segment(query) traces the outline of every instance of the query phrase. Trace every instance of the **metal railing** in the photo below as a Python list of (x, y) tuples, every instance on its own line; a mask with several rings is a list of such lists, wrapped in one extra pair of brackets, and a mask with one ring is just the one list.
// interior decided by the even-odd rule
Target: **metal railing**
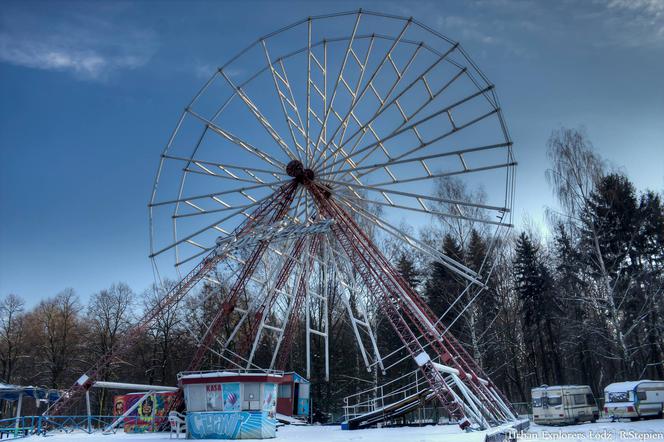
[(399, 401), (416, 394), (429, 390), (429, 385), (426, 379), (419, 375), (419, 370), (407, 373), (384, 384), (364, 390), (344, 398), (344, 416), (346, 421), (355, 417), (384, 408), (385, 406)]
[[(23, 416), (16, 418), (10, 418), (0, 419), (0, 437), (5, 435), (15, 438), (20, 438), (32, 435), (44, 435), (51, 432), (55, 432), (70, 433), (76, 431), (84, 432), (89, 434), (106, 428), (118, 418), (118, 416), (108, 415), (48, 416), (39, 415), (37, 416)], [(167, 421), (168, 416), (155, 416), (148, 426), (150, 431), (156, 430), (162, 422)], [(129, 416), (125, 417), (121, 425), (135, 425), (139, 423), (145, 424), (145, 422), (140, 416)]]
[(185, 376), (192, 375), (208, 375), (216, 373), (222, 374), (223, 373), (231, 373), (240, 375), (243, 374), (264, 375), (268, 375), (283, 376), (286, 372), (282, 370), (263, 369), (255, 368), (244, 368), (242, 369), (231, 369), (209, 370), (188, 371), (184, 371), (177, 374), (178, 380)]

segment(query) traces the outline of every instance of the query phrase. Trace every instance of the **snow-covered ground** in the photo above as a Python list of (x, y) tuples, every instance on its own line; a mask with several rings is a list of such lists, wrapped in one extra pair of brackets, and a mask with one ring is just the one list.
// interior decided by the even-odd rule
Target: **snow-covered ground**
[[(343, 431), (337, 426), (287, 426), (279, 428), (275, 442), (347, 442), (483, 442), (486, 432), (465, 433), (452, 425), (442, 425), (413, 428), (392, 428)], [(567, 442), (596, 441), (664, 441), (664, 420), (648, 420), (635, 422), (599, 422), (560, 427), (533, 425), (519, 437), (519, 441), (563, 441)], [(52, 440), (60, 439), (65, 440), (77, 439), (81, 441), (134, 442), (147, 442), (169, 440), (169, 433), (145, 434), (125, 434), (120, 431), (114, 435), (77, 433), (71, 434), (54, 434)], [(26, 439), (32, 442), (44, 441), (41, 436), (33, 436)]]
[(664, 441), (664, 420), (646, 420), (634, 422), (624, 421), (617, 422), (601, 421), (594, 424), (590, 423), (557, 427), (531, 424), (529, 430), (519, 438), (519, 441), (563, 441), (567, 442), (594, 441)]
[[(339, 426), (285, 426), (278, 429), (277, 438), (272, 440), (276, 442), (344, 442), (348, 441), (359, 442), (484, 442), (484, 433), (464, 433), (455, 425), (440, 425), (442, 426), (410, 427), (356, 430), (351, 431), (341, 430)], [(145, 434), (125, 434), (120, 431), (114, 435), (77, 433), (73, 434), (55, 434), (53, 438), (48, 438), (54, 442), (58, 439), (69, 440), (75, 438), (80, 441), (133, 442), (148, 442), (169, 440), (169, 433)], [(26, 439), (32, 442), (42, 442), (43, 438), (39, 436), (32, 436)]]

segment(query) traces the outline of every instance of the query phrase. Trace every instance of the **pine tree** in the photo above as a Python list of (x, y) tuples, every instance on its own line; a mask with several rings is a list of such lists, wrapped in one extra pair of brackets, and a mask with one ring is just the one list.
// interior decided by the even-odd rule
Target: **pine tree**
[(620, 368), (623, 376), (636, 375), (635, 363), (626, 331), (635, 320), (641, 302), (638, 298), (638, 292), (632, 290), (631, 272), (629, 268), (633, 262), (633, 249), (638, 231), (637, 202), (633, 185), (626, 177), (618, 174), (611, 174), (602, 178), (597, 184), (581, 213), (581, 237), (580, 244), (584, 259), (591, 276), (599, 282), (597, 298), (605, 316), (606, 344), (620, 362)]
[(559, 313), (559, 307), (554, 299), (553, 280), (545, 265), (541, 250), (532, 241), (526, 233), (521, 233), (517, 241), (514, 265), (515, 289), (522, 303), (522, 322), (525, 344), (532, 365), (541, 370), (535, 370), (536, 382), (544, 382), (557, 381), (561, 376), (557, 348), (554, 335), (555, 321), (555, 315)]
[[(446, 324), (451, 324), (450, 329), (452, 333), (463, 342), (467, 339), (468, 335), (467, 324), (462, 320), (455, 320), (462, 312), (465, 303), (461, 301), (455, 303), (456, 299), (462, 292), (466, 285), (463, 279), (444, 265), (437, 261), (433, 261), (430, 265), (429, 276), (425, 288), (425, 296), (431, 309), (438, 318), (445, 314), (443, 321)], [(450, 234), (446, 234), (443, 239), (443, 253), (453, 259), (463, 263), (463, 252), (460, 246), (454, 238)]]
[(402, 253), (397, 264), (397, 269), (400, 274), (409, 284), (413, 289), (417, 289), (420, 283), (420, 272), (416, 269), (413, 258), (409, 257), (404, 253)]

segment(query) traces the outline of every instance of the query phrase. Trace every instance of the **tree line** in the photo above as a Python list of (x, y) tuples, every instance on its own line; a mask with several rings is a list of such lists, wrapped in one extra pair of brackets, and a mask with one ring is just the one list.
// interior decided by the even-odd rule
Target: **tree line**
[[(529, 402), (531, 388), (543, 384), (590, 384), (597, 396), (609, 382), (643, 378), (664, 379), (664, 208), (661, 195), (651, 190), (638, 191), (628, 177), (607, 167), (582, 131), (563, 128), (554, 132), (548, 143), (550, 166), (545, 173), (559, 206), (548, 211), (549, 234), (543, 235), (533, 228), (513, 229), (509, 235), (496, 238), (480, 223), (461, 220), (435, 219), (419, 233), (420, 238), (473, 270), (492, 271), (486, 289), (468, 289), (467, 282), (439, 262), (433, 262), (395, 243), (380, 243), (402, 276), (419, 292), (492, 379), (513, 402)], [(0, 382), (65, 389), (123, 338), (139, 315), (157, 303), (170, 284), (155, 285), (138, 294), (122, 282), (93, 294), (84, 304), (72, 289), (66, 289), (28, 309), (19, 295), (7, 294), (0, 301)], [(106, 379), (174, 386), (177, 372), (185, 369), (196, 346), (195, 335), (201, 335), (213, 314), (221, 307), (224, 291), (206, 285), (189, 300), (162, 311), (153, 323), (109, 371)], [(406, 367), (384, 374), (366, 371), (342, 305), (334, 295), (327, 316), (314, 315), (314, 320), (330, 325), (331, 379), (325, 382), (323, 360), (314, 358), (312, 370), (314, 408), (338, 415), (344, 397), (414, 368)], [(369, 312), (381, 352), (392, 352), (399, 338), (371, 307)], [(482, 191), (471, 192), (459, 181), (448, 179), (437, 182), (438, 194), (483, 199)], [(298, 328), (289, 356), (290, 367), (301, 372), (305, 356), (303, 327)], [(103, 390), (94, 393), (94, 408), (98, 414), (110, 413), (110, 400)], [(322, 341), (312, 340), (312, 353), (323, 353)], [(211, 355), (205, 366), (219, 366), (225, 363)], [(450, 206), (440, 213), (455, 213)], [(256, 361), (270, 361), (259, 354)]]

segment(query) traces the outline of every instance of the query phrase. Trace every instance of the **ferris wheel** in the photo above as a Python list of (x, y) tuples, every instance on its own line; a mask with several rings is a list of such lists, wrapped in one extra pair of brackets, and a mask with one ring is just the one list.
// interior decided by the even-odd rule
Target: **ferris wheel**
[[(159, 274), (180, 280), (141, 321), (145, 328), (163, 306), (182, 300), (197, 284), (207, 284), (223, 292), (220, 310), (198, 328), (204, 330), (189, 368), (196, 371), (210, 352), (230, 366), (284, 369), (298, 322), (304, 320), (308, 370), (311, 340), (323, 340), (326, 375), (329, 371), (329, 317), (338, 306), (331, 303), (332, 293), (347, 316), (367, 369), (387, 370), (391, 356), (406, 352), (431, 393), (463, 427), (484, 428), (516, 419), (513, 408), (445, 325), (457, 318), (437, 318), (377, 244), (385, 241), (440, 264), (466, 282), (463, 293), (484, 291), (492, 266), (488, 260), (475, 269), (442, 252), (438, 245), (422, 239), (407, 226), (422, 225), (430, 216), (451, 228), (460, 223), (481, 229), (491, 245), (510, 227), (515, 162), (511, 142), (494, 87), (458, 44), (414, 19), (361, 10), (306, 18), (258, 39), (215, 71), (184, 110), (162, 154), (150, 202), (150, 255)], [(395, 351), (386, 355), (380, 353), (371, 319), (376, 314), (386, 319), (399, 338)], [(460, 294), (454, 302), (470, 302)]]

